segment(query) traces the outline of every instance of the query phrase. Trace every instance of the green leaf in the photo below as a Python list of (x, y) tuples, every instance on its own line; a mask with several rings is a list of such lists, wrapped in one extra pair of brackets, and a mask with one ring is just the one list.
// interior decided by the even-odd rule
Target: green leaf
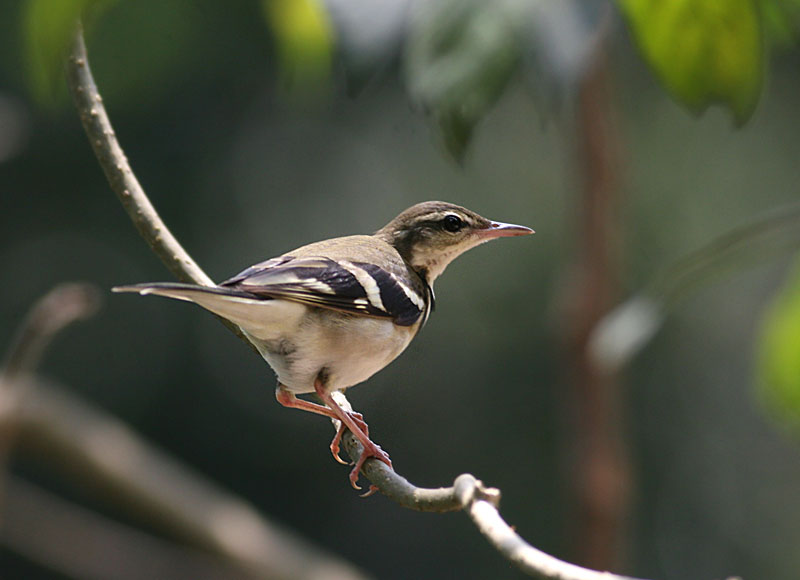
[(333, 30), (326, 11), (319, 0), (263, 0), (263, 7), (274, 34), (284, 86), (290, 90), (300, 90), (312, 95), (318, 88), (327, 84), (331, 74), (334, 46)]
[(760, 0), (762, 18), (765, 34), (771, 43), (783, 48), (788, 47), (800, 40), (800, 0)]
[(691, 110), (701, 112), (714, 102), (729, 107), (738, 125), (747, 121), (755, 109), (763, 84), (764, 45), (758, 7), (754, 0), (618, 0), (642, 54), (673, 97)]
[(519, 48), (515, 29), (502, 3), (467, 0), (446, 0), (423, 5), (424, 17), (416, 19), (410, 36), (406, 58), (406, 77), (411, 97), (430, 113), (438, 126), (446, 149), (459, 161), (463, 158), (474, 127), (503, 93), (513, 73), (519, 57)]
[(22, 11), (22, 25), (24, 32), (25, 45), (24, 49), (27, 61), (30, 87), (33, 96), (42, 104), (53, 106), (66, 94), (63, 72), (64, 57), (68, 48), (77, 24), (97, 8), (109, 4), (109, 0), (27, 0)]
[(758, 351), (757, 382), (762, 401), (778, 420), (800, 434), (800, 259), (795, 265), (792, 273), (782, 289), (768, 309), (763, 319)]

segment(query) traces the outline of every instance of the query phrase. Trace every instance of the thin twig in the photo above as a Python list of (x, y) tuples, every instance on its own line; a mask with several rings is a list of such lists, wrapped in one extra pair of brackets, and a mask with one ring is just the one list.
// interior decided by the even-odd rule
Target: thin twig
[[(488, 541), (505, 557), (527, 574), (543, 580), (638, 580), (629, 577), (587, 569), (562, 561), (539, 550), (527, 543), (499, 514), (500, 490), (487, 487), (471, 474), (462, 474), (456, 478), (452, 487), (447, 488), (427, 489), (417, 487), (379, 461), (367, 461), (362, 470), (363, 475), (380, 489), (382, 494), (404, 507), (425, 512), (447, 512), (459, 510), (465, 511)], [(359, 457), (362, 449), (361, 444), (349, 431), (343, 436), (343, 447), (352, 459)], [(343, 404), (343, 398), (339, 397), (336, 402)]]
[[(68, 58), (67, 79), (74, 103), (87, 136), (97, 159), (107, 178), (109, 184), (141, 235), (164, 264), (180, 281), (210, 287), (215, 283), (199, 266), (168, 229), (151, 203), (132, 170), (126, 156), (117, 139), (90, 69), (82, 28), (78, 23)], [(226, 319), (218, 317), (221, 322), (256, 352), (256, 348), (246, 338), (238, 327)]]
[(704, 286), (763, 263), (770, 258), (778, 258), (789, 252), (796, 252), (800, 238), (798, 234), (800, 220), (800, 203), (795, 202), (756, 216), (753, 220), (728, 230), (701, 247), (679, 258), (658, 272), (637, 292), (616, 306), (593, 326), (588, 343), (589, 352), (596, 365), (609, 373), (622, 369), (646, 346), (661, 329), (670, 311), (675, 309), (681, 301)]
[[(462, 474), (455, 479), (453, 486), (448, 488), (428, 489), (416, 487), (390, 469), (381, 461), (367, 461), (362, 472), (385, 495), (402, 506), (419, 511), (434, 512), (465, 511), (480, 531), (500, 553), (527, 574), (543, 580), (638, 580), (634, 578), (584, 568), (562, 561), (541, 551), (527, 543), (502, 517), (499, 512), (500, 490), (487, 487), (471, 474)], [(351, 457), (358, 457), (361, 451), (361, 443), (349, 432), (343, 436), (343, 447)]]
[(0, 381), (4, 383), (13, 383), (26, 374), (31, 373), (36, 368), (45, 349), (56, 334), (71, 323), (87, 318), (96, 312), (100, 302), (100, 294), (96, 288), (87, 284), (75, 283), (65, 283), (57, 286), (38, 301), (25, 318), (4, 358), (1, 368)]
[[(482, 532), (501, 553), (530, 575), (547, 580), (632, 580), (615, 574), (592, 571), (563, 562), (540, 552), (525, 542), (500, 517), (496, 506), (500, 495), (498, 490), (486, 487), (471, 475), (460, 475), (452, 488), (424, 489), (415, 486), (377, 460), (371, 459), (364, 464), (363, 473), (385, 496), (403, 506), (416, 510), (440, 512), (462, 509), (467, 512)], [(116, 140), (89, 68), (82, 32), (78, 28), (69, 61), (70, 90), (99, 162), (108, 176), (112, 187), (118, 192), (118, 182), (123, 178), (137, 184), (137, 195), (118, 195), (142, 235), (162, 260), (172, 269), (176, 269), (176, 276), (181, 280), (197, 281), (193, 276), (204, 275), (197, 265), (178, 244), (166, 252), (159, 244), (159, 240), (166, 239), (170, 232), (161, 221), (143, 191), (139, 188)], [(343, 438), (344, 448), (354, 461), (361, 455), (361, 444), (348, 432)], [(185, 264), (191, 264), (197, 271), (184, 271)], [(189, 260), (175, 259), (179, 252)], [(144, 223), (152, 218), (158, 221), (150, 224)]]
[(89, 141), (110, 185), (140, 233), (154, 252), (174, 275), (181, 281), (206, 286), (215, 284), (183, 248), (163, 222), (148, 198), (132, 170), (112, 127), (89, 67), (83, 34), (79, 27), (70, 51), (67, 78), (73, 99)]
[(682, 298), (690, 294), (707, 281), (721, 278), (727, 274), (742, 270), (751, 263), (763, 264), (765, 258), (781, 255), (786, 252), (796, 250), (798, 243), (797, 235), (800, 218), (800, 203), (795, 202), (768, 211), (743, 224), (730, 229), (699, 248), (681, 257), (656, 274), (648, 284), (643, 293), (663, 303), (665, 308), (673, 307)]

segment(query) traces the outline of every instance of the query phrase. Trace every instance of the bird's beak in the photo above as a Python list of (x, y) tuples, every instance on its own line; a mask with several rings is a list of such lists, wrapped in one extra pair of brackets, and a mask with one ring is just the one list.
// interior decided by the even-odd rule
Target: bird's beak
[(477, 231), (480, 238), (491, 239), (502, 237), (509, 237), (527, 235), (535, 233), (532, 229), (524, 226), (498, 222), (491, 222), (488, 228)]

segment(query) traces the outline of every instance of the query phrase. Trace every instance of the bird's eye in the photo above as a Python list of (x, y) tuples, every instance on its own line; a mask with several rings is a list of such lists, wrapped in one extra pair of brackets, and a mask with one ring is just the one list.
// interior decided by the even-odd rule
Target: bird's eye
[(443, 218), (442, 222), (443, 228), (449, 232), (453, 233), (457, 232), (462, 228), (464, 224), (462, 220), (458, 216), (453, 214), (449, 214)]

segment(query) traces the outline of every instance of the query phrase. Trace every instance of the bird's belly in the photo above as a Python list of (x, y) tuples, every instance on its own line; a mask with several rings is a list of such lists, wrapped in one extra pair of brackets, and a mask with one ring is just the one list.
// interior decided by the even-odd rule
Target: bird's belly
[(315, 315), (307, 316), (301, 323), (296, 331), (276, 341), (258, 341), (261, 354), (277, 374), (279, 382), (291, 391), (299, 394), (314, 392), (314, 385), (317, 378), (322, 378), (328, 391), (346, 388), (361, 383), (391, 362), (407, 347), (415, 332), (412, 327), (398, 326), (386, 319), (344, 314), (332, 318), (327, 310), (324, 328)]

